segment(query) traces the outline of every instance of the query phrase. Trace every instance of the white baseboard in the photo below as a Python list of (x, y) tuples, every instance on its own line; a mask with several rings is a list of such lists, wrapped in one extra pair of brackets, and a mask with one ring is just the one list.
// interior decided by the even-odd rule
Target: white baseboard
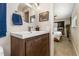
[(77, 56), (79, 56), (79, 54), (75, 45), (73, 40), (71, 40), (73, 46)]

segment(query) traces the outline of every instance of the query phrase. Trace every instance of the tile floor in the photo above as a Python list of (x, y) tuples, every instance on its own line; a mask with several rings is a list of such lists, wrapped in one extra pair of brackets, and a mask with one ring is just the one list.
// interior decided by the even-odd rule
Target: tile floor
[(76, 56), (76, 54), (72, 44), (71, 41), (68, 41), (70, 40), (65, 37), (62, 37), (60, 41), (61, 42), (55, 42), (54, 46), (55, 44), (55, 49), (54, 53), (56, 53), (53, 55), (58, 56)]

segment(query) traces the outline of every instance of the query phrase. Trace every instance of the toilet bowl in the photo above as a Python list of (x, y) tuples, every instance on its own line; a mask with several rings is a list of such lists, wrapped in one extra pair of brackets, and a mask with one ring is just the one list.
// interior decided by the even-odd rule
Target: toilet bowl
[(2, 47), (0, 45), (0, 56), (4, 56), (4, 52)]

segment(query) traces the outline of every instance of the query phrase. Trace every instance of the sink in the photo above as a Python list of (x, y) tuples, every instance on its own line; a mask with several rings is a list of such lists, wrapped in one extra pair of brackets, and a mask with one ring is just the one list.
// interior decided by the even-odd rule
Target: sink
[(22, 39), (28, 38), (40, 35), (48, 33), (48, 31), (23, 31), (19, 32), (11, 32), (11, 35)]

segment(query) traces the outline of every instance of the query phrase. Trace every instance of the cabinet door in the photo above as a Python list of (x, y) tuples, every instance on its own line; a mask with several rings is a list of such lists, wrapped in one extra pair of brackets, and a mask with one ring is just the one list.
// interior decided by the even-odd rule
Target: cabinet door
[(11, 55), (14, 56), (25, 56), (25, 40), (24, 40), (11, 36)]
[(48, 38), (49, 40), (48, 35), (42, 35), (40, 36), (34, 37), (27, 40), (26, 41), (26, 55), (31, 56), (44, 56), (49, 55), (49, 43)]
[(42, 40), (41, 45), (42, 43), (41, 50), (41, 55), (44, 56), (49, 56), (50, 55), (50, 51), (48, 50), (50, 50), (49, 41), (49, 36), (48, 35), (44, 35), (41, 40)]
[(41, 38), (35, 37), (36, 38), (31, 38), (28, 40), (26, 40), (26, 55), (29, 56), (40, 56), (40, 52), (41, 44)]

